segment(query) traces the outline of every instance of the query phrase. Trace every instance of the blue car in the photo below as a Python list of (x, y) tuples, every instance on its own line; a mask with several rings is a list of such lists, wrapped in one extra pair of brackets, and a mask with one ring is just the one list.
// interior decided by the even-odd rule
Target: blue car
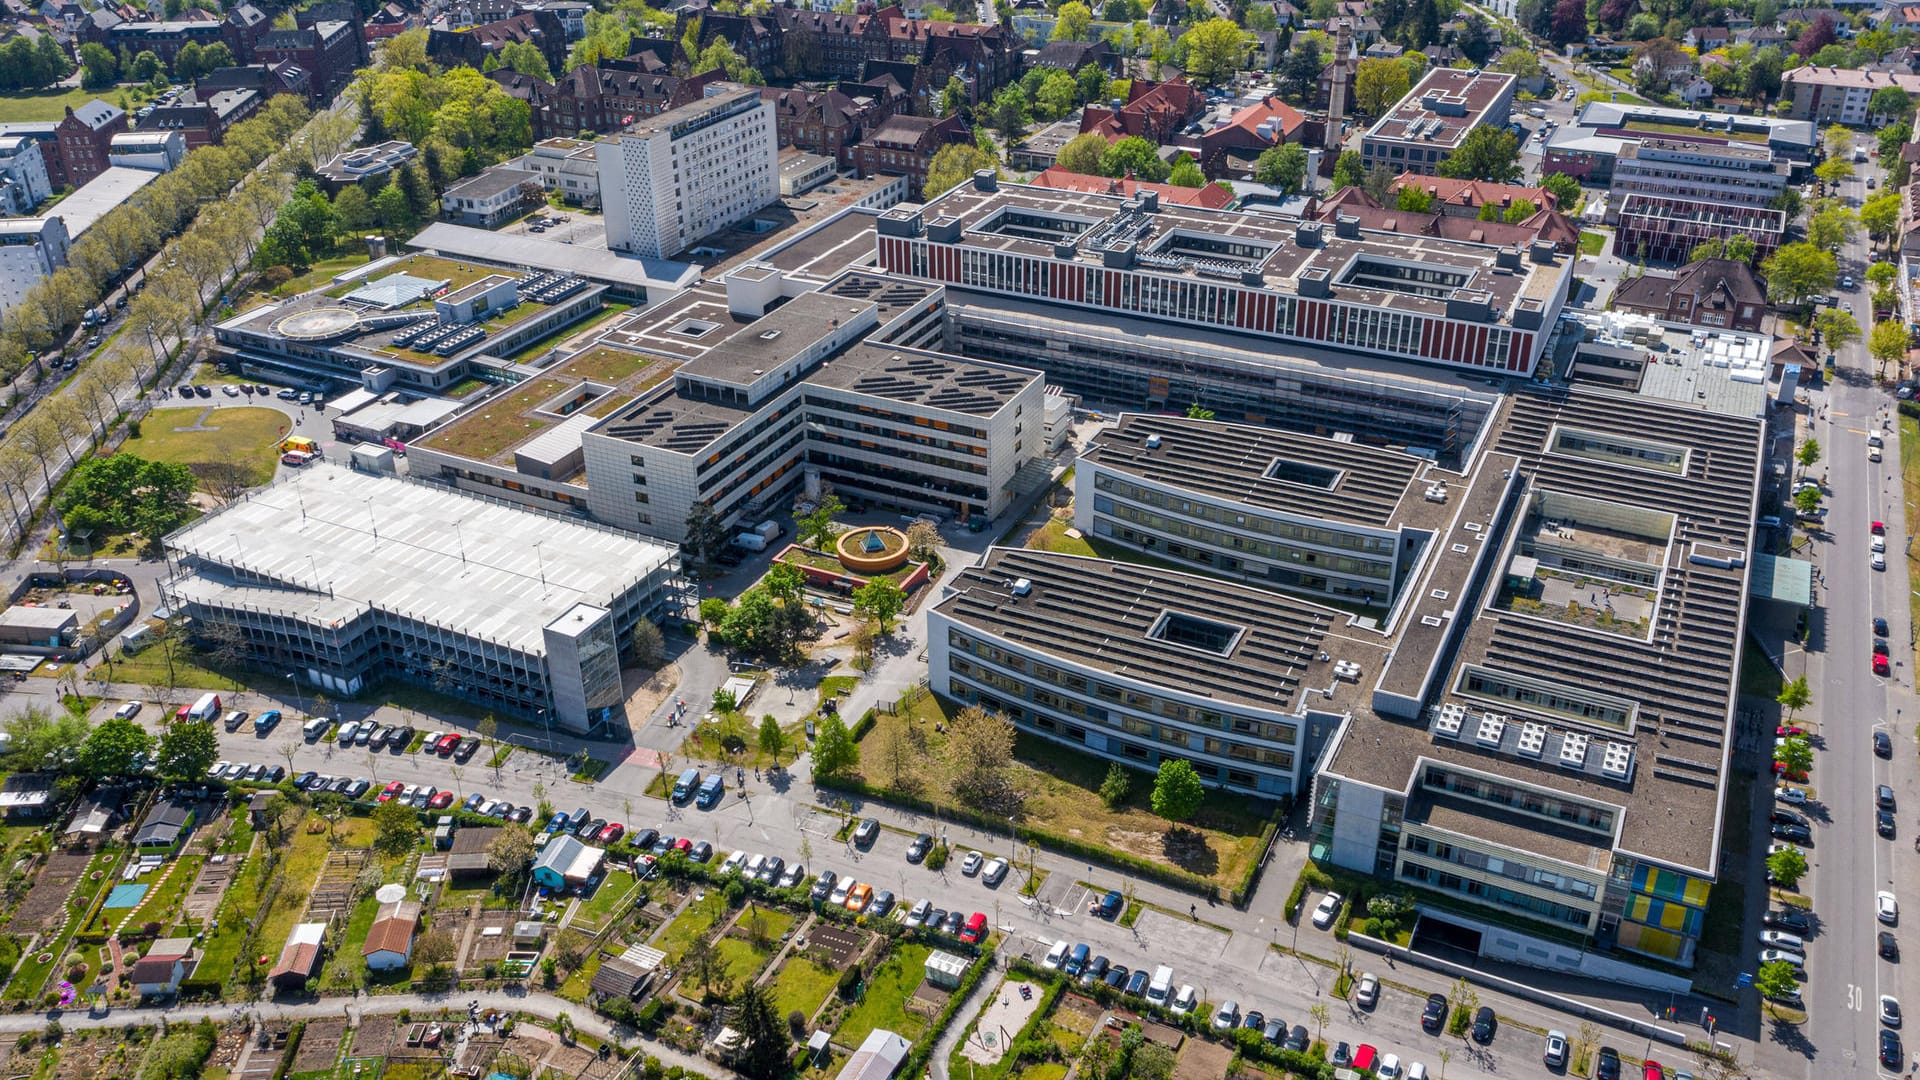
[(1086, 944), (1082, 943), (1074, 945), (1063, 967), (1067, 975), (1076, 977), (1080, 975), (1088, 963), (1090, 950)]
[(469, 796), (462, 804), (464, 810), (468, 812), (478, 812), (481, 806), (485, 804), (486, 800), (485, 796), (481, 794), (476, 793)]
[(556, 834), (568, 826), (569, 816), (566, 812), (558, 812), (551, 818), (545, 827), (545, 833), (549, 835)]
[(258, 715), (254, 720), (255, 733), (264, 735), (272, 730), (282, 718), (281, 710), (269, 709)]

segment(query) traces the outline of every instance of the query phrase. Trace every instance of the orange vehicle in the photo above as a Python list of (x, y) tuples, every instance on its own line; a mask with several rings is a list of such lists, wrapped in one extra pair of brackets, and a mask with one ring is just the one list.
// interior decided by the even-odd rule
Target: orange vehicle
[(848, 910), (857, 913), (864, 911), (871, 901), (873, 891), (871, 886), (865, 883), (857, 883), (850, 890), (845, 905)]

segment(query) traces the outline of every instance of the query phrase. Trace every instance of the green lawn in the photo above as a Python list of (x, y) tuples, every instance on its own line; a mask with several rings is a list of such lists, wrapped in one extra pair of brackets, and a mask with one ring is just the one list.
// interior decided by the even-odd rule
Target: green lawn
[[(744, 767), (765, 767), (773, 764), (773, 758), (760, 749), (759, 740), (760, 717), (745, 712), (715, 713), (716, 719), (711, 723), (702, 721), (691, 726), (678, 752), (678, 757), (685, 761), (723, 761)], [(792, 763), (796, 747), (804, 743), (804, 723), (795, 723), (784, 728), (787, 738), (781, 755), (782, 761)], [(737, 754), (734, 747), (742, 748)]]
[(709, 931), (717, 920), (723, 917), (727, 909), (723, 895), (717, 891), (709, 893), (706, 899), (689, 904), (674, 920), (654, 945), (665, 953), (668, 964), (677, 964), (694, 942)]
[(925, 962), (932, 952), (931, 947), (918, 943), (898, 945), (883, 963), (868, 978), (862, 999), (847, 1015), (836, 1032), (834, 1041), (845, 1047), (856, 1048), (875, 1028), (886, 1028), (913, 1042), (926, 1032), (927, 1021), (923, 1016), (906, 1011), (905, 1004), (925, 976)]
[[(308, 897), (329, 852), (330, 845), (326, 832), (311, 833), (296, 827), (276, 875), (281, 881), (281, 887), (261, 924), (258, 940), (263, 951), (277, 952), (305, 911)], [(365, 847), (371, 843), (373, 832), (372, 819), (350, 817), (339, 823), (338, 842), (343, 847)]]
[(358, 902), (336, 947), (323, 969), (321, 987), (328, 989), (345, 989), (359, 986), (366, 970), (362, 950), (380, 905), (370, 892)]
[(824, 967), (803, 955), (791, 955), (770, 984), (777, 1014), (783, 1017), (798, 1010), (810, 1018), (837, 984), (838, 973)]
[(583, 903), (576, 912), (575, 918), (588, 920), (596, 926), (601, 925), (621, 911), (635, 892), (638, 884), (631, 876), (622, 872), (609, 872), (592, 897)]
[(1598, 256), (1603, 251), (1605, 243), (1605, 236), (1598, 232), (1584, 230), (1579, 234), (1578, 253), (1583, 256)]
[[(279, 454), (278, 445), (291, 426), (284, 414), (274, 409), (245, 406), (216, 407), (209, 413), (205, 407), (157, 409), (141, 422), (141, 434), (123, 444), (126, 451), (148, 459), (189, 465), (222, 462), (244, 465), (254, 486), (271, 481)], [(209, 431), (181, 431), (203, 422)]]
[(746, 985), (764, 966), (771, 955), (768, 951), (760, 949), (742, 938), (729, 936), (718, 943), (716, 949), (723, 962), (727, 978), (737, 986)]
[(55, 88), (46, 90), (17, 92), (0, 96), (0, 123), (57, 120), (63, 118), (68, 107), (77, 108), (96, 98), (117, 104), (118, 90), (95, 91), (76, 88)]

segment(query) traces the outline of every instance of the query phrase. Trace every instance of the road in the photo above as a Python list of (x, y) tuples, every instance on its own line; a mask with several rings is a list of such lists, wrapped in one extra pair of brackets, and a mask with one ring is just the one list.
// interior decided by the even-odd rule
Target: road
[[(1814, 902), (1815, 932), (1808, 944), (1808, 974), (1804, 991), (1811, 1015), (1803, 1034), (1776, 1030), (1764, 1060), (1778, 1060), (1783, 1074), (1813, 1077), (1871, 1076), (1879, 1073), (1876, 1004), (1882, 993), (1920, 1004), (1909, 967), (1877, 959), (1873, 894), (1892, 888), (1912, 914), (1920, 910), (1920, 890), (1907, 852), (1920, 802), (1914, 759), (1912, 716), (1911, 627), (1906, 599), (1909, 582), (1897, 425), (1880, 433), (1887, 444), (1880, 463), (1869, 462), (1866, 438), (1890, 414), (1891, 394), (1872, 383), (1871, 361), (1857, 340), (1838, 351), (1838, 377), (1812, 402), (1825, 407), (1808, 427), (1824, 448), (1823, 460), (1809, 471), (1827, 480), (1827, 529), (1811, 546), (1819, 578), (1806, 668), (1820, 735), (1813, 779), (1815, 835), (1808, 894)], [(1887, 617), (1896, 647), (1891, 679), (1869, 673), (1872, 615)], [(1888, 841), (1875, 835), (1873, 790), (1881, 782), (1894, 786), (1902, 809), (1897, 837)], [(1877, 520), (1889, 524), (1887, 570), (1874, 572), (1869, 563), (1870, 523)], [(1864, 236), (1844, 248), (1841, 269), (1861, 279), (1869, 262)], [(1891, 761), (1874, 757), (1870, 740), (1875, 729), (1888, 730), (1896, 747)], [(1869, 301), (1863, 288), (1839, 294), (1866, 325)], [(1871, 165), (1842, 191), (1854, 206), (1865, 194), (1864, 175), (1883, 175)], [(1902, 932), (1903, 946), (1920, 949), (1920, 940)]]

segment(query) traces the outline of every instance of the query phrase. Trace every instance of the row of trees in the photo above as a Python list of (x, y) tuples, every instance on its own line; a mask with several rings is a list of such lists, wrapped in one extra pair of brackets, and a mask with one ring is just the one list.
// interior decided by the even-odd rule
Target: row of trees
[(40, 34), (36, 40), (30, 41), (25, 36), (16, 36), (0, 47), (0, 94), (48, 87), (66, 78), (73, 70), (73, 64), (49, 34)]
[(211, 722), (182, 721), (171, 724), (157, 739), (135, 721), (112, 718), (91, 726), (82, 711), (51, 712), (38, 706), (28, 706), (8, 720), (4, 726), (12, 740), (6, 759), (9, 768), (50, 772), (75, 784), (138, 776), (149, 763), (160, 777), (178, 780), (200, 779), (218, 757), (218, 741)]
[(424, 147), (436, 140), (460, 155), (459, 175), (468, 175), (528, 149), (532, 142), (530, 105), (507, 94), (500, 84), (473, 68), (464, 66), (444, 71), (426, 57), (426, 30), (411, 30), (389, 39), (374, 66), (363, 70), (348, 90), (367, 122), (367, 140), (400, 139)]
[[(123, 46), (117, 53), (98, 43), (88, 42), (81, 46), (79, 52), (83, 89), (102, 90), (124, 81), (152, 84), (166, 82), (169, 70), (154, 51), (146, 50), (135, 53)], [(235, 58), (229, 46), (222, 41), (206, 45), (191, 41), (181, 48), (175, 58), (170, 74), (180, 81), (191, 81), (206, 73), (236, 64)], [(67, 64), (57, 78), (65, 78), (72, 70), (72, 64)]]

